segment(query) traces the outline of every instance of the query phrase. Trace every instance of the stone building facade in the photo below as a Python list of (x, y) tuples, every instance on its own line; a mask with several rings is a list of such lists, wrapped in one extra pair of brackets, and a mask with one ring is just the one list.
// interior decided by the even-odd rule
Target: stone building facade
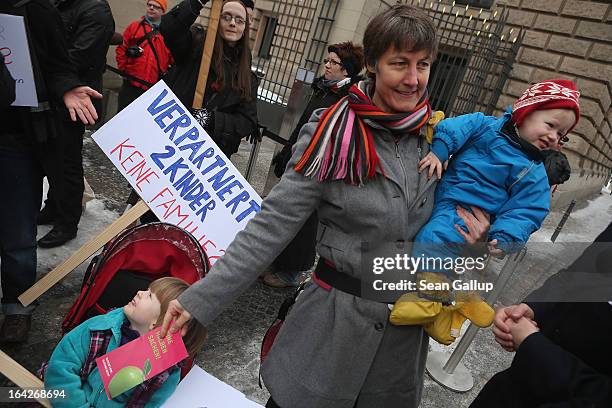
[(581, 197), (597, 192), (608, 179), (612, 165), (612, 139), (610, 130), (612, 126), (611, 96), (612, 92), (612, 6), (609, 1), (546, 0), (503, 0), (510, 10), (508, 22), (513, 25), (526, 27), (526, 31), (522, 46), (498, 104), (499, 108), (511, 102), (530, 83), (553, 77), (575, 80), (581, 91), (581, 120), (564, 148), (572, 166), (572, 176), (569, 181), (560, 187), (560, 192), (567, 197)]

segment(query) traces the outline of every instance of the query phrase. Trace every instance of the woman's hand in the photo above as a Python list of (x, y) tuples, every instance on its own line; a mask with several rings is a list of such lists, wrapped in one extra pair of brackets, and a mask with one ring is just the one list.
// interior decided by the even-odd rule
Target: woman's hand
[(192, 318), (191, 314), (185, 310), (178, 300), (174, 299), (169, 304), (162, 324), (161, 333), (161, 338), (165, 337), (168, 332), (171, 334), (175, 333), (180, 330), (182, 337), (186, 334), (188, 326), (186, 325)]
[(443, 167), (441, 162), (436, 155), (430, 152), (419, 162), (419, 173), (428, 168), (429, 168), (428, 173), (428, 179), (430, 179), (435, 172), (440, 180), (441, 179), (442, 173), (442, 167)]
[(467, 234), (458, 224), (455, 224), (455, 228), (464, 239), (468, 245), (473, 245), (479, 242), (484, 242), (487, 237), (490, 224), (490, 218), (489, 214), (483, 211), (479, 207), (470, 206), (471, 212), (458, 205), (456, 209), (459, 216), (464, 222), (468, 230)]

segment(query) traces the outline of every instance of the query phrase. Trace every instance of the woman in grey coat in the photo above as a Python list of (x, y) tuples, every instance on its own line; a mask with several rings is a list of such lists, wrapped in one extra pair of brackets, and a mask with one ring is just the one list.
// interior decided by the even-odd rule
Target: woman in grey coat
[[(354, 288), (372, 269), (361, 266), (361, 244), (402, 243), (405, 253), (410, 254), (409, 243), (431, 215), (435, 182), (418, 171), (418, 162), (430, 151), (423, 135), (431, 113), (426, 90), (431, 64), (437, 52), (436, 31), (429, 17), (420, 9), (406, 5), (397, 5), (372, 19), (366, 30), (363, 43), (370, 80), (352, 86), (348, 96), (326, 111), (318, 110), (303, 128), (284, 176), (263, 202), (261, 210), (238, 235), (204, 279), (195, 284), (168, 307), (163, 326), (164, 335), (174, 318), (171, 331), (179, 330), (193, 317), (206, 326), (249, 287), (290, 241), (313, 211), (318, 211), (317, 251), (322, 259), (310, 283), (293, 306), (262, 367), (262, 377), (272, 397), (266, 406), (288, 408), (417, 407), (420, 401), (428, 339), (421, 326), (394, 326), (388, 323), (389, 309), (387, 304), (362, 298)], [(475, 208), (473, 213), (458, 209), (470, 230), (464, 233), (470, 243), (486, 236), (488, 217)]]

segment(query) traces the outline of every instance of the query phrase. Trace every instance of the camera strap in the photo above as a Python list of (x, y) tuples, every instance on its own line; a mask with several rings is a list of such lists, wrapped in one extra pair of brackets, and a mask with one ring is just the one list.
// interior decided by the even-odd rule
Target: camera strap
[(149, 87), (153, 86), (154, 84), (136, 77), (118, 69), (110, 65), (106, 64), (106, 69), (107, 69), (119, 75), (128, 80), (134, 81), (146, 86)]
[(145, 41), (147, 41), (154, 55), (156, 62), (159, 77), (162, 77), (167, 73), (162, 71), (160, 64), (159, 57), (157, 51), (152, 42), (151, 38), (160, 31), (156, 28), (148, 32), (146, 30), (146, 24), (144, 18), (140, 24), (142, 27), (145, 34), (144, 36), (136, 40), (135, 45), (139, 46)]
[(155, 58), (158, 71), (158, 75), (161, 79), (166, 73), (161, 70), (159, 59), (156, 48), (154, 46), (150, 37), (147, 37), (147, 40)]
[(157, 29), (150, 29), (152, 30), (148, 32), (147, 33), (145, 20), (141, 20), (140, 25), (142, 28), (145, 35), (137, 39), (136, 38), (135, 44), (136, 46), (140, 46), (144, 41), (148, 41), (151, 37), (158, 33), (160, 31)]

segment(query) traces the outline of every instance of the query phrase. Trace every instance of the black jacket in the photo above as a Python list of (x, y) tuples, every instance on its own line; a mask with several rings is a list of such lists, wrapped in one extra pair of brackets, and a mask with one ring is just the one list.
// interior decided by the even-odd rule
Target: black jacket
[(100, 92), (102, 91), (102, 76), (104, 72), (106, 63), (106, 55), (115, 31), (115, 25), (111, 10), (106, 0), (65, 0), (57, 2), (57, 7), (60, 12), (65, 29), (68, 43), (68, 51), (70, 59), (76, 68), (80, 79), (88, 85)]
[(495, 407), (600, 408), (612, 408), (612, 350), (609, 345), (612, 334), (612, 305), (605, 301), (595, 302), (544, 302), (540, 300), (559, 296), (560, 291), (570, 281), (573, 290), (577, 290), (573, 275), (578, 274), (580, 280), (591, 278), (596, 274), (603, 274), (606, 278), (604, 282), (603, 298), (612, 300), (612, 286), (609, 279), (612, 272), (612, 222), (570, 267), (552, 276), (537, 290), (531, 293), (525, 301), (534, 311), (540, 331), (527, 337), (520, 346), (510, 368), (494, 376), (477, 398), (472, 407)]
[[(62, 100), (65, 91), (84, 85), (78, 77), (75, 67), (69, 60), (63, 26), (60, 16), (56, 8), (52, 6), (48, 0), (32, 0), (19, 9), (13, 6), (20, 0), (8, 0), (0, 2), (0, 13), (15, 15), (23, 15), (22, 11), (27, 13), (27, 34), (34, 67), (34, 72), (37, 94), (39, 102), (50, 102), (52, 115), (58, 114), (65, 118), (69, 117)], [(48, 136), (33, 128), (34, 124), (48, 113), (31, 113), (28, 108), (11, 107), (7, 109), (0, 110), (0, 121), (3, 125), (2, 132), (8, 134), (22, 134), (26, 132), (30, 138), (36, 137), (40, 140)], [(0, 138), (0, 143), (6, 144), (10, 141), (6, 138)]]
[(301, 128), (309, 121), (312, 114), (317, 109), (329, 107), (336, 103), (342, 98), (347, 95), (350, 88), (354, 83), (361, 79), (360, 77), (354, 78), (351, 82), (336, 90), (332, 90), (328, 87), (322, 85), (324, 77), (319, 77), (311, 84), (312, 93), (309, 101), (290, 137), (288, 142), (280, 152), (275, 156), (273, 160), (275, 175), (280, 178), (284, 172), (288, 162), (291, 157), (292, 147), (296, 142)]
[[(204, 32), (196, 32), (191, 26), (195, 21), (202, 6), (197, 0), (185, 0), (162, 17), (160, 31), (175, 60), (175, 64), (164, 79), (172, 90), (186, 107), (191, 108), (197, 81), (205, 36)], [(217, 92), (211, 88), (217, 77), (212, 65), (207, 80), (204, 103), (203, 107), (214, 112), (214, 122), (211, 136), (224, 152), (231, 154), (237, 151), (241, 139), (251, 134), (257, 130), (257, 109), (256, 100), (258, 81), (255, 75), (251, 74), (251, 89), (252, 99), (246, 100), (236, 91), (227, 86)], [(227, 51), (225, 57), (225, 79), (233, 76), (238, 65), (238, 50), (225, 47)]]
[(1, 53), (0, 56), (0, 108), (5, 108), (11, 105), (14, 101), (16, 96), (15, 93), (15, 81), (5, 64), (4, 57)]

